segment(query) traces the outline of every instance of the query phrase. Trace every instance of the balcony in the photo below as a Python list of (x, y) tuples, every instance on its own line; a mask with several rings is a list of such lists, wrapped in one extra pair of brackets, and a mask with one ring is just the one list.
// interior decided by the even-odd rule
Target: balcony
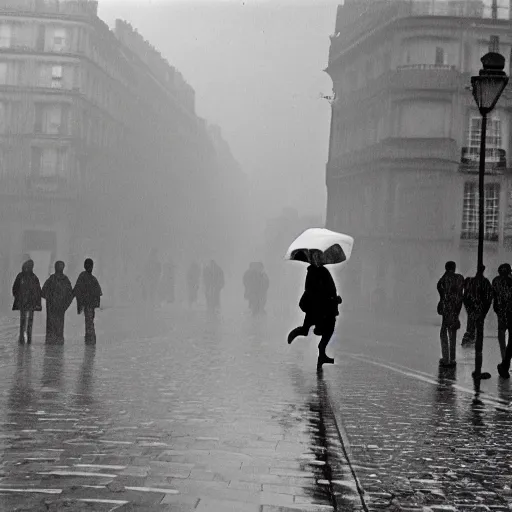
[(20, 176), (4, 175), (0, 177), (0, 195), (5, 196), (11, 196), (17, 198), (30, 197), (37, 196), (38, 198), (69, 199), (75, 198), (79, 195), (73, 180), (58, 176)]
[(439, 161), (455, 165), (458, 161), (458, 151), (456, 141), (448, 138), (387, 138), (378, 143), (359, 150), (349, 152), (332, 159), (328, 165), (328, 171), (331, 176), (342, 174), (346, 170), (388, 162), (392, 162), (397, 164), (401, 161), (421, 161), (428, 162)]
[(496, 18), (499, 22), (510, 22), (510, 7), (507, 0), (497, 0), (498, 5), (497, 12), (493, 14), (490, 1), (476, 0), (389, 0), (383, 1), (370, 2), (365, 6), (358, 7), (356, 13), (351, 5), (343, 6), (339, 9), (335, 35), (331, 36), (330, 62), (359, 39), (383, 27), (388, 26), (400, 19), (416, 17), (449, 17), (488, 20)]
[[(494, 148), (486, 148), (485, 165), (485, 170), (486, 174), (496, 175), (503, 174), (507, 169), (506, 151), (504, 149)], [(461, 151), (461, 158), (459, 170), (462, 172), (471, 173), (478, 173), (479, 169), (479, 165), (480, 151), (478, 147), (463, 147)]]

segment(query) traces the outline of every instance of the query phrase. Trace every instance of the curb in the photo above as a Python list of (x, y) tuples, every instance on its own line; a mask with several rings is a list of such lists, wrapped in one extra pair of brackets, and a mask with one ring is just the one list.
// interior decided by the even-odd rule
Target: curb
[(364, 497), (365, 493), (354, 469), (351, 460), (350, 444), (341, 422), (336, 416), (328, 396), (327, 386), (321, 373), (317, 377), (320, 408), (320, 419), (325, 429), (327, 442), (327, 462), (331, 468), (330, 488), (333, 498), (335, 511), (361, 511), (368, 512), (368, 508)]

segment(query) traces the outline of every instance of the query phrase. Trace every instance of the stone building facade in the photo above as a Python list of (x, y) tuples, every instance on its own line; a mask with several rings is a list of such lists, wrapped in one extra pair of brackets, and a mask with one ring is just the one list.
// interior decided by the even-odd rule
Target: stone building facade
[[(477, 178), (479, 151), (480, 116), (468, 87), (472, 76), (481, 68), (480, 58), (493, 46), (506, 57), (506, 72), (510, 69), (511, 36), (510, 5), (508, 1), (438, 0), (431, 1), (371, 0), (346, 1), (338, 10), (335, 33), (332, 37), (327, 71), (333, 81), (332, 123), (327, 178), (328, 199), (327, 227), (353, 235), (356, 239), (352, 262), (344, 277), (344, 287), (351, 303), (366, 308), (399, 310), (408, 313), (434, 310), (437, 297), (435, 286), (448, 258), (456, 261), (465, 275), (475, 273), (478, 229), (478, 197)], [(485, 259), (489, 275), (494, 275), (499, 263), (512, 259), (512, 189), (510, 152), (512, 148), (511, 120), (512, 88), (508, 86), (490, 119), (487, 141), (485, 202), (486, 206)]]
[[(41, 279), (46, 278), (56, 258), (66, 260), (71, 278), (79, 272), (84, 258), (90, 256), (96, 260), (98, 272), (110, 296), (126, 295), (153, 247), (177, 261), (186, 261), (191, 254), (207, 257), (215, 251), (229, 251), (233, 236), (219, 249), (214, 235), (222, 231), (223, 218), (236, 207), (228, 192), (218, 182), (225, 168), (235, 165), (233, 156), (217, 152), (218, 141), (212, 137), (207, 123), (195, 113), (195, 91), (174, 68), (128, 23), (118, 20), (113, 31), (97, 16), (97, 2), (86, 0), (0, 0), (0, 241), (0, 282), (3, 290), (7, 290), (23, 258), (29, 255), (36, 261), (36, 271)], [(235, 170), (236, 179), (242, 179), (240, 169)]]

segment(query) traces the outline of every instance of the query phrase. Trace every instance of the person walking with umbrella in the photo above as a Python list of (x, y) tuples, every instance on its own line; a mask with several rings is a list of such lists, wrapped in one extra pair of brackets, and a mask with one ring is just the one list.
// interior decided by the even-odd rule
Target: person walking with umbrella
[(73, 300), (73, 289), (69, 278), (63, 272), (66, 265), (61, 261), (55, 262), (55, 273), (48, 278), (42, 289), (42, 296), (46, 301), (47, 318), (46, 329), (46, 343), (64, 343), (64, 326), (65, 314)]
[(315, 326), (314, 333), (322, 337), (318, 346), (319, 353), (317, 363), (317, 370), (321, 370), (324, 363), (333, 364), (334, 360), (326, 355), (326, 348), (334, 332), (336, 318), (339, 314), (338, 307), (343, 301), (338, 295), (334, 281), (330, 273), (324, 265), (336, 265), (337, 269), (342, 270), (351, 257), (354, 239), (350, 236), (322, 228), (310, 228), (303, 232), (288, 249), (284, 259), (309, 263), (305, 286), (305, 290), (299, 303), (299, 307), (306, 313), (303, 325), (294, 329), (289, 333), (288, 340), (290, 345), (297, 336), (306, 336), (312, 326)]
[(446, 367), (452, 367), (456, 365), (456, 342), (457, 330), (461, 328), (459, 317), (463, 303), (463, 297), (464, 279), (462, 275), (455, 273), (456, 265), (454, 261), (448, 261), (445, 266), (445, 273), (438, 282), (437, 287), (440, 297), (438, 308), (438, 312), (442, 317), (442, 322), (440, 334), (442, 357), (440, 361), (440, 365)]
[(22, 266), (22, 270), (17, 276), (13, 284), (12, 293), (14, 297), (14, 301), (12, 311), (20, 311), (20, 322), (19, 343), (24, 343), (26, 334), (26, 341), (29, 345), (32, 340), (32, 334), (34, 311), (42, 311), (41, 298), (41, 289), (39, 279), (33, 272), (34, 264), (33, 260), (29, 259)]
[(307, 336), (311, 327), (315, 325), (314, 334), (322, 336), (318, 347), (319, 353), (317, 363), (317, 370), (322, 369), (322, 364), (334, 364), (334, 359), (326, 356), (326, 348), (334, 332), (336, 318), (339, 314), (338, 306), (343, 300), (338, 296), (334, 281), (330, 273), (322, 264), (320, 251), (312, 251), (312, 263), (308, 268), (305, 284), (305, 290), (298, 306), (306, 313), (303, 325), (294, 329), (289, 333), (288, 340), (290, 345), (297, 336)]

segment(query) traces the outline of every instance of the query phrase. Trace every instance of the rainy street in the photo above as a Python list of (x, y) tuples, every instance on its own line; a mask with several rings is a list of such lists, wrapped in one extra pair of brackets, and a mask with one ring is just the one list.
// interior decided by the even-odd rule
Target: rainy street
[(1, 404), (2, 475), (0, 509), (5, 510), (105, 510), (306, 511), (364, 509), (373, 510), (396, 506), (409, 510), (450, 510), (447, 506), (467, 510), (507, 510), (511, 498), (508, 432), (512, 425), (507, 384), (495, 376), (496, 338), (487, 337), (489, 369), (494, 375), (476, 395), (471, 382), (472, 350), (459, 348), (459, 367), (438, 373), (438, 333), (436, 325), (411, 326), (389, 321), (368, 322), (348, 313), (340, 321), (336, 338), (327, 350), (337, 361), (316, 376), (314, 337), (297, 339), (290, 348), (286, 342), (287, 329), (300, 318), (284, 317), (273, 310), (260, 319), (230, 308), (216, 318), (203, 311), (177, 307), (140, 311), (130, 308), (111, 309), (98, 314), (98, 347), (84, 347), (77, 315), (70, 315), (65, 346), (45, 345), (43, 331), (36, 326), (33, 346), (15, 344), (16, 330), (7, 323), (2, 327)]

